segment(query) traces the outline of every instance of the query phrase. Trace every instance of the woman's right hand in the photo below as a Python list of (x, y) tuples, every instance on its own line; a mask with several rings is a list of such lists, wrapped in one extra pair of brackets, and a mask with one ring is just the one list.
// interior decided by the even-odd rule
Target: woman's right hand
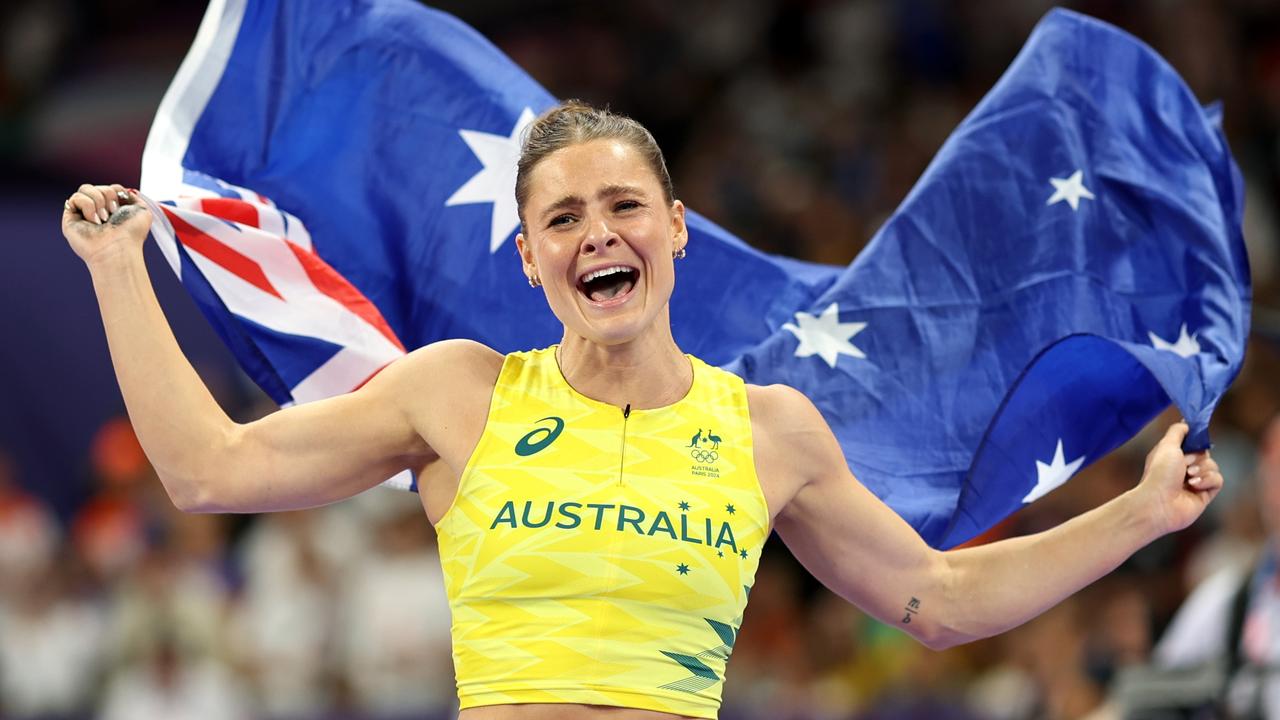
[(151, 223), (151, 213), (138, 194), (118, 184), (96, 185), (84, 184), (65, 202), (62, 223), (63, 233), (74, 251), (87, 264), (91, 264), (95, 259), (114, 252), (139, 248), (145, 242)]

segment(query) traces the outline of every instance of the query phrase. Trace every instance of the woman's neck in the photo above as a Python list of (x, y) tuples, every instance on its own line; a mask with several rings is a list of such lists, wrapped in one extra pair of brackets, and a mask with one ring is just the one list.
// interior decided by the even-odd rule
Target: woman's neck
[(561, 372), (570, 385), (582, 395), (623, 408), (629, 405), (633, 409), (649, 409), (670, 405), (684, 397), (692, 386), (693, 372), (691, 363), (675, 343), (668, 328), (665, 334), (610, 346), (603, 346), (567, 332), (557, 350), (557, 359)]

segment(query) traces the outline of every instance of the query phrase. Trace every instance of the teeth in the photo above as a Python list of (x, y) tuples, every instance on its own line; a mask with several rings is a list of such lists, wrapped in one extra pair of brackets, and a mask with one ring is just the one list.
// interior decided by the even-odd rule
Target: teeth
[(585, 283), (600, 277), (621, 272), (626, 272), (630, 270), (630, 268), (623, 266), (614, 266), (594, 271), (583, 276), (581, 282)]

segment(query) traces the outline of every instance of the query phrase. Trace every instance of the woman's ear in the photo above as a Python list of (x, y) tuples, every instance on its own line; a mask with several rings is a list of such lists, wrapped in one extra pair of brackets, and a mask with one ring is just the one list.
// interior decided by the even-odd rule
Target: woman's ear
[(686, 222), (686, 210), (681, 200), (673, 200), (671, 207), (672, 236), (673, 240), (673, 252), (677, 252), (684, 249), (688, 241), (688, 232)]
[(536, 275), (536, 267), (534, 263), (531, 247), (522, 232), (516, 234), (515, 241), (516, 247), (521, 258), (524, 272), (527, 276), (532, 277)]

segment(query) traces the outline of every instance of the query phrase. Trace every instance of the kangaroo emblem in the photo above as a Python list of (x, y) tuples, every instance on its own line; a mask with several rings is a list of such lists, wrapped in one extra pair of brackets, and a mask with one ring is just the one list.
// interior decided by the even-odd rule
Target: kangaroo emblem
[(686, 447), (698, 447), (700, 442), (702, 433), (701, 429), (699, 429), (698, 433), (693, 436), (690, 444)]
[(722, 438), (718, 436), (713, 434), (708, 430), (706, 440), (713, 443), (712, 450), (717, 450)]

